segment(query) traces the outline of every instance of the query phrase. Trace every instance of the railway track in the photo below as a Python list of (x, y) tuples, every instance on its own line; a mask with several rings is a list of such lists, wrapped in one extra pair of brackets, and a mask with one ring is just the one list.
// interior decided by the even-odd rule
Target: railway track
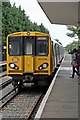
[[(43, 86), (28, 86), (23, 88), (22, 91), (23, 92), (18, 92), (18, 89), (17, 88), (9, 92), (9, 93), (2, 97), (4, 98), (1, 98), (2, 102), (2, 103), (0, 107), (0, 114), (2, 114), (2, 120), (3, 120), (7, 119), (5, 118), (10, 119), (8, 118), (16, 120), (19, 119), (32, 120), (34, 118), (40, 103), (47, 90), (49, 86), (45, 86), (44, 88), (44, 84)], [(5, 85), (4, 86), (5, 88)], [(16, 90), (17, 89), (17, 92)]]
[(8, 76), (7, 77), (6, 70), (6, 63), (4, 62), (0, 64), (0, 90), (4, 88), (12, 82), (12, 78)]
[[(12, 80), (13, 79), (10, 79), (3, 81), (3, 78), (0, 79), (2, 79), (2, 83), (0, 85), (0, 90), (1, 90), (10, 84), (11, 84)], [(7, 77), (6, 75), (5, 77)]]
[[(1, 94), (0, 98), (1, 104), (0, 105), (0, 109), (10, 100), (18, 93), (16, 92), (15, 92), (17, 88), (13, 88), (15, 89), (11, 88), (10, 89), (10, 85), (9, 88), (7, 88), (9, 87), (7, 86), (11, 84), (12, 80), (12, 78), (6, 75), (6, 63), (4, 62), (3, 61), (0, 65), (0, 88), (1, 92), (0, 90)], [(7, 87), (6, 92), (4, 89)], [(8, 90), (8, 91), (7, 92), (7, 90)], [(4, 93), (4, 91), (5, 91), (5, 92)], [(4, 95), (4, 96), (3, 97), (3, 95)], [(2, 98), (1, 99), (1, 97), (2, 97)]]
[(11, 118), (23, 118), (30, 119), (32, 116), (34, 110), (42, 97), (47, 89), (44, 89), (47, 87), (43, 88), (45, 87), (39, 88), (42, 86), (31, 87), (32, 86), (28, 87), (25, 87), (23, 91), (22, 89), (22, 92), (17, 94), (17, 95), (10, 100), (4, 105), (2, 107), (0, 111), (0, 114), (1, 112), (3, 116), (2, 117), (3, 119), (8, 118), (8, 119)]
[(18, 93), (17, 87), (16, 87), (10, 91), (5, 95), (1, 98), (0, 97), (1, 104), (0, 105), (0, 109), (4, 107), (12, 98), (13, 100), (13, 96), (14, 98)]

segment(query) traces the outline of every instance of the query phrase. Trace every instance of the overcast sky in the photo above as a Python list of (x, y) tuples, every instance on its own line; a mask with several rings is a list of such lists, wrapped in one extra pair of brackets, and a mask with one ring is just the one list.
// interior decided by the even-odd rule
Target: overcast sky
[(66, 34), (68, 31), (65, 25), (61, 25), (51, 24), (50, 22), (41, 8), (37, 2), (37, 0), (10, 0), (11, 5), (13, 5), (14, 1), (16, 5), (18, 8), (20, 4), (21, 6), (21, 8), (25, 10), (26, 15), (30, 17), (29, 18), (32, 22), (36, 22), (39, 26), (42, 22), (44, 26), (50, 31), (50, 35), (55, 39), (59, 39), (59, 40), (63, 45), (64, 47), (68, 44), (72, 42), (72, 41), (76, 39), (72, 38), (71, 38), (66, 35)]

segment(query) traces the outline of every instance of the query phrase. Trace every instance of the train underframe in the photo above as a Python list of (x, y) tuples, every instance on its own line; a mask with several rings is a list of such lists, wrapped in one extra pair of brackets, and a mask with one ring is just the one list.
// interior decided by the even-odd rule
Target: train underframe
[(44, 82), (43, 81), (47, 84), (50, 84), (51, 80), (52, 80), (53, 74), (49, 75), (37, 75), (29, 74), (25, 74), (23, 75), (10, 75), (12, 78), (12, 84), (14, 87), (17, 86), (19, 90), (21, 89), (25, 82), (26, 83), (34, 83), (34, 85), (38, 85), (39, 80), (40, 81)]

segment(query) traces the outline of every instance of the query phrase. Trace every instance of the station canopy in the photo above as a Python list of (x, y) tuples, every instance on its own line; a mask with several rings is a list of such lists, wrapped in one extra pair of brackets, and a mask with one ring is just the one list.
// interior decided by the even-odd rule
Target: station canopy
[(68, 1), (62, 0), (37, 0), (39, 4), (48, 18), (52, 24), (56, 24), (69, 25), (78, 25), (79, 24), (80, 26), (80, 0), (66, 0)]

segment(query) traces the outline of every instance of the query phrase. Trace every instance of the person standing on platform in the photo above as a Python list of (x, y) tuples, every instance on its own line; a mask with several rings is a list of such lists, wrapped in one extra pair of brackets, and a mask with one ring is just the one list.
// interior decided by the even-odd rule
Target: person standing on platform
[(76, 48), (74, 48), (72, 54), (72, 63), (71, 61), (72, 69), (72, 76), (69, 78), (74, 78), (75, 72), (79, 77), (79, 72), (78, 74), (79, 70), (77, 70), (77, 64), (78, 66), (77, 61), (78, 63), (77, 58), (77, 52)]
[(78, 63), (77, 71), (78, 69), (79, 79), (80, 77), (80, 46), (78, 47), (77, 56), (77, 65)]

